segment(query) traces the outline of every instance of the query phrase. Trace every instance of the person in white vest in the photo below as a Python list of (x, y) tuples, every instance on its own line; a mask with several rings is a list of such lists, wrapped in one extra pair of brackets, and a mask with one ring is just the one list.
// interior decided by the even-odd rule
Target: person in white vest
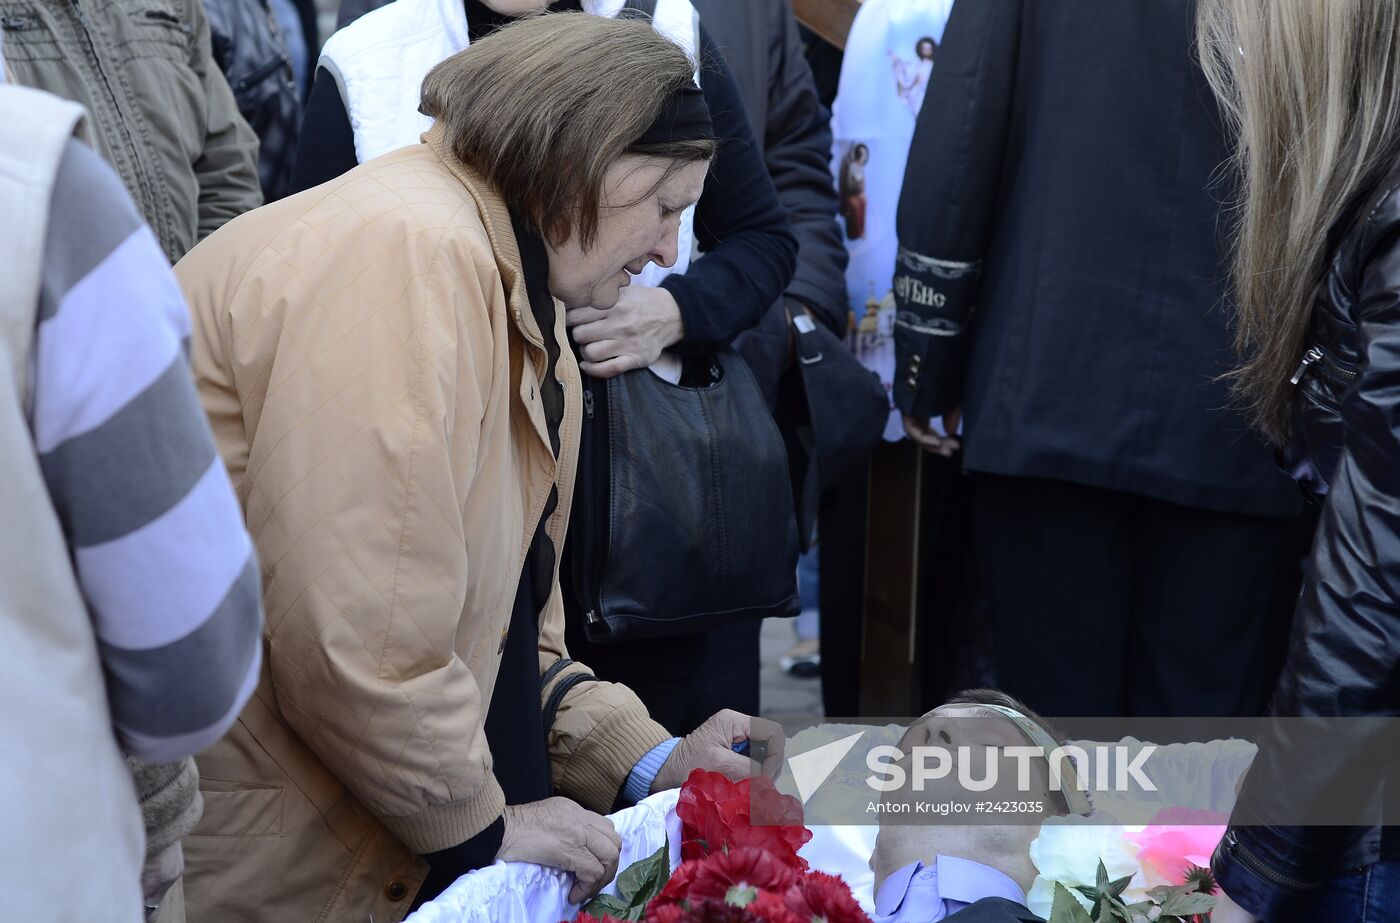
[[(188, 312), (161, 248), (112, 169), (74, 135), (86, 115), (81, 105), (0, 81), (0, 241), (7, 268), (0, 276), (0, 505), (6, 523), (0, 537), (0, 862), (6, 880), (23, 884), (37, 913), (55, 920), (131, 921), (181, 918), (181, 841), (153, 842), (148, 865), (141, 809), (124, 754), (150, 763), (175, 764), (222, 737), (251, 693), (260, 665), (259, 567), (186, 365)], [(166, 792), (182, 813), (198, 815), (199, 801)]]
[[(680, 372), (675, 355), (710, 353), (756, 325), (787, 288), (796, 265), (797, 243), (746, 114), (743, 98), (723, 53), (700, 22), (689, 0), (554, 0), (396, 0), (370, 12), (334, 34), (323, 49), (307, 110), (293, 180), (294, 189), (304, 189), (326, 182), (382, 154), (415, 142), (432, 121), (418, 110), (419, 86), (430, 67), (528, 12), (575, 10), (608, 17), (649, 6), (653, 27), (701, 63), (696, 77), (711, 113), (719, 147), (698, 203), (682, 216), (677, 259), (671, 267), (647, 266), (608, 311), (590, 305), (568, 311), (567, 322), (585, 374), (602, 379), (649, 366), (674, 380)], [(644, 701), (655, 718), (674, 733), (684, 733), (705, 646), (693, 633), (612, 644), (589, 644), (580, 625), (571, 624), (570, 649), (604, 675), (627, 683)], [(746, 710), (754, 706), (738, 688), (731, 699), (707, 704)]]

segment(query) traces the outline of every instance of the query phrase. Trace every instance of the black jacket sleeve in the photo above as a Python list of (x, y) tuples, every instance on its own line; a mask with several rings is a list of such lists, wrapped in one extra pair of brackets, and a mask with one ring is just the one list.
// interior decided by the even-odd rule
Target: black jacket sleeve
[(504, 817), (500, 817), (474, 837), (456, 846), (422, 855), (429, 865), (429, 871), (413, 903), (413, 909), (439, 896), (462, 875), (492, 865), (502, 846), (505, 826)]
[(894, 284), (896, 302), (894, 402), (902, 412), (926, 419), (960, 406), (968, 345), (966, 330), (978, 296), (982, 260), (992, 237), (1012, 104), (1022, 0), (983, 0), (954, 4), (916, 126), (897, 213), (899, 246)]
[(291, 180), (291, 192), (296, 193), (336, 178), (358, 165), (354, 145), (354, 138), (348, 114), (335, 79), (323, 68), (317, 68), (310, 96), (303, 119), (302, 128)]
[(788, 0), (768, 3), (773, 20), (769, 29), (769, 99), (764, 143), (766, 165), (799, 246), (796, 270), (785, 292), (812, 309), (815, 316), (839, 336), (845, 336), (848, 315), (845, 278), (847, 255), (836, 220), (839, 202), (830, 169), (832, 143), (829, 113), (819, 99), (813, 75), (805, 57), (795, 18)]
[(709, 351), (756, 324), (762, 315), (783, 293), (792, 276), (798, 247), (753, 136), (733, 75), (703, 27), (699, 35), (703, 70), (701, 83), (720, 145), (694, 216), (695, 235), (703, 257), (692, 262), (686, 273), (669, 275), (661, 284), (677, 299), (685, 330), (684, 339), (674, 348), (683, 354)]
[[(1316, 720), (1274, 722), (1265, 731), (1227, 832), (1211, 863), (1225, 889), (1240, 906), (1264, 920), (1283, 916), (1299, 898), (1335, 874), (1340, 856), (1374, 852), (1379, 830), (1368, 822), (1394, 818), (1400, 798), (1396, 777), (1400, 759), (1394, 714), (1400, 713), (1400, 506), (1400, 426), (1394, 409), (1400, 405), (1400, 192), (1391, 192), (1370, 217), (1358, 247), (1355, 301), (1363, 363), (1342, 401), (1340, 413), (1345, 441), (1305, 567), (1288, 656), (1270, 709), (1275, 716)], [(1314, 818), (1309, 826), (1280, 826), (1281, 817), (1291, 822)]]

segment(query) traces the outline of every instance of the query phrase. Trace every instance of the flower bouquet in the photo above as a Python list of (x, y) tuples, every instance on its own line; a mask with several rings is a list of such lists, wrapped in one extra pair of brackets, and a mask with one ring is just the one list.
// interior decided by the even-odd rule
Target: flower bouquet
[(1225, 816), (1203, 811), (1172, 809), (1161, 811), (1146, 828), (1132, 832), (1105, 819), (1063, 818), (1045, 824), (1031, 848), (1031, 857), (1039, 872), (1029, 896), (1032, 909), (1046, 916), (1050, 923), (1206, 923), (1217, 901), (1213, 894), (1217, 886), (1209, 870), (1209, 856), (1225, 831)]
[(668, 864), (669, 845), (625, 870), (618, 880), (617, 895), (602, 895), (586, 906), (574, 923), (602, 923), (644, 920), (648, 923), (869, 923), (843, 879), (810, 869), (798, 851), (812, 836), (803, 823), (799, 801), (778, 792), (766, 776), (734, 783), (717, 773), (695, 770), (681, 789), (675, 813), (682, 823), (681, 864), (672, 874)]

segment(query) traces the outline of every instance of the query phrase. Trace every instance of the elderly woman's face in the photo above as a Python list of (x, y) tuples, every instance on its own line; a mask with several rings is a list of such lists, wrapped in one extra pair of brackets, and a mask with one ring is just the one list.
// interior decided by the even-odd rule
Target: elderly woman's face
[(678, 231), (682, 212), (700, 198), (709, 164), (707, 160), (687, 163), (662, 181), (673, 162), (653, 157), (625, 156), (609, 169), (604, 185), (597, 234), (592, 246), (585, 251), (579, 245), (577, 235), (560, 247), (550, 247), (550, 292), (569, 308), (590, 307), (609, 309), (617, 303), (622, 288), (630, 282), (628, 273), (640, 273), (651, 261), (668, 268), (677, 261)]

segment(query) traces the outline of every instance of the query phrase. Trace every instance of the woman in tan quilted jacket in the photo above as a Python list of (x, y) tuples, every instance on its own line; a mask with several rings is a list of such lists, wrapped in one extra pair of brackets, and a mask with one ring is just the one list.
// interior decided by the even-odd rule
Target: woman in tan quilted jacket
[[(581, 414), (580, 374), (565, 342), (564, 307), (614, 305), (630, 271), (676, 259), (678, 216), (698, 198), (715, 142), (688, 56), (644, 24), (569, 13), (511, 25), (435, 68), (423, 84), (423, 109), (437, 121), (421, 142), (362, 165), (338, 179), (235, 220), (190, 253), (176, 268), (194, 313), (193, 358), (201, 394), (263, 562), (267, 619), (266, 654), (259, 688), (229, 737), (200, 757), (205, 816), (186, 845), (189, 918), (202, 921), (397, 920), (463, 873), (499, 859), (539, 862), (574, 873), (573, 900), (594, 892), (615, 875), (619, 840), (601, 813), (679, 783), (697, 765), (743, 776), (751, 765), (730, 746), (765, 734), (742, 715), (724, 711), (683, 741), (669, 738), (628, 689), (598, 681), (565, 654), (558, 564), (573, 488)], [(770, 767), (782, 758), (780, 737), (768, 740)]]

